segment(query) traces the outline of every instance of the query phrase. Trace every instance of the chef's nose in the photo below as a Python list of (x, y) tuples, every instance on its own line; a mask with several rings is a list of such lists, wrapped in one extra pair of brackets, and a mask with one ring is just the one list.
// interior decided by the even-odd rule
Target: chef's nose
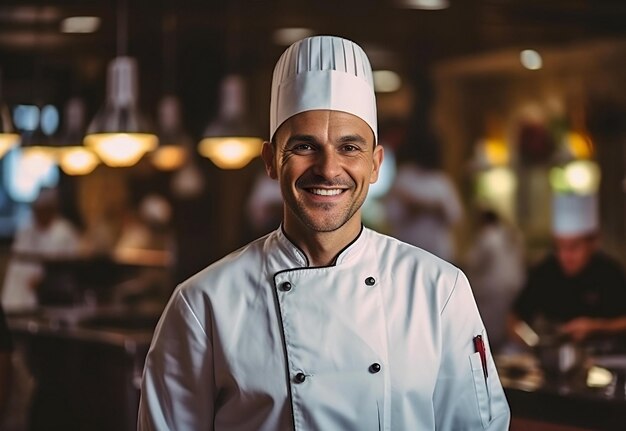
[(333, 149), (329, 149), (325, 148), (324, 150), (319, 152), (316, 160), (314, 168), (315, 173), (327, 179), (331, 179), (336, 177), (340, 175), (341, 171), (341, 167), (340, 158), (338, 154)]

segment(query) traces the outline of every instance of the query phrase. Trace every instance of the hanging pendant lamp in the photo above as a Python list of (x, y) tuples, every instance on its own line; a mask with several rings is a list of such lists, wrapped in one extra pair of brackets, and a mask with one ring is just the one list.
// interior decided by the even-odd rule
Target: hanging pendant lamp
[(64, 127), (58, 140), (57, 157), (58, 164), (67, 175), (85, 175), (91, 173), (100, 162), (98, 157), (95, 152), (83, 145), (85, 116), (85, 104), (81, 99), (76, 97), (69, 100), (66, 105), (63, 119), (64, 123)]
[(239, 169), (245, 167), (251, 160), (260, 155), (263, 141), (254, 131), (246, 117), (245, 106), (245, 87), (243, 77), (239, 75), (229, 75), (221, 82), (221, 97), (218, 117), (208, 125), (198, 146), (198, 152), (203, 156), (212, 160), (214, 164), (223, 169)]
[(192, 150), (192, 141), (190, 136), (183, 127), (182, 112), (180, 100), (175, 94), (176, 83), (177, 47), (177, 15), (172, 12), (163, 16), (162, 23), (163, 61), (162, 66), (164, 95), (159, 102), (157, 117), (157, 134), (159, 142), (158, 148), (152, 153), (151, 161), (156, 168), (163, 171), (172, 171), (178, 169), (186, 162)]
[(90, 124), (84, 142), (86, 146), (94, 150), (105, 164), (112, 167), (128, 167), (134, 165), (142, 158), (144, 154), (155, 149), (159, 140), (152, 132), (148, 122), (138, 109), (137, 105), (138, 97), (138, 83), (136, 59), (129, 57), (117, 57), (109, 64), (107, 80), (107, 100), (104, 106)]
[(125, 55), (127, 36), (127, 5), (125, 0), (118, 0), (118, 20), (117, 27), (118, 56), (112, 60), (108, 67), (107, 80), (107, 95), (105, 105), (97, 114), (89, 126), (84, 142), (87, 147), (92, 148), (105, 164), (112, 167), (126, 167), (133, 166), (148, 152), (156, 148), (158, 141), (148, 121), (139, 110), (138, 103), (138, 80), (137, 63), (135, 59)]
[(189, 154), (189, 148), (191, 144), (191, 138), (184, 130), (181, 123), (181, 114), (180, 103), (177, 96), (169, 95), (162, 98), (159, 104), (158, 111), (158, 132), (159, 146), (152, 154), (151, 160), (157, 169), (165, 171), (171, 171), (180, 168), (185, 162)]

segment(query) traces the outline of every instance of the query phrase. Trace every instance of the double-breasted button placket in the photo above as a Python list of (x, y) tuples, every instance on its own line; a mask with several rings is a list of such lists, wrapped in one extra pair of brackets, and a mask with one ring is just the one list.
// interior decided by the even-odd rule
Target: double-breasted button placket
[(374, 277), (370, 276), (365, 279), (365, 284), (368, 286), (372, 286), (374, 285), (376, 281)]
[(280, 287), (282, 291), (287, 292), (291, 291), (292, 287), (292, 285), (290, 282), (286, 281), (287, 282), (283, 282)]

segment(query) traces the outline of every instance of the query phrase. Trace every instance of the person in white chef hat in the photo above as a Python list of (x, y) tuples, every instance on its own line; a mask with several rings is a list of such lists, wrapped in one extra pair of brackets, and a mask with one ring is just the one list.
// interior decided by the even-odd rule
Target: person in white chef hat
[(517, 300), (509, 324), (513, 331), (520, 319), (530, 324), (538, 319), (556, 326), (557, 331), (568, 335), (575, 340), (582, 340), (598, 333), (618, 331), (626, 328), (626, 281), (623, 270), (617, 262), (602, 252), (599, 247), (599, 223), (597, 199), (596, 195), (558, 194), (553, 199), (552, 229), (554, 249), (548, 256), (530, 271), (526, 285)]
[(157, 327), (145, 364), (138, 421), (140, 430), (413, 430), (508, 429), (510, 412), (489, 348), (488, 339), (466, 277), (459, 269), (425, 251), (363, 227), (360, 212), (370, 184), (377, 180), (384, 150), (378, 145), (376, 105), (371, 66), (365, 53), (356, 43), (335, 36), (316, 36), (296, 42), (283, 53), (274, 69), (270, 109), (270, 140), (264, 144), (262, 154), (268, 176), (279, 183), (284, 203), (281, 227), (234, 252), (182, 283), (174, 292)]

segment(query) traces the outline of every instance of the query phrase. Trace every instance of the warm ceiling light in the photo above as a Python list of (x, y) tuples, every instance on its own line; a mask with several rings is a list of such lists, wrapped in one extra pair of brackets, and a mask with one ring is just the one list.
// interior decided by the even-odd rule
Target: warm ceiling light
[(100, 18), (93, 16), (77, 16), (75, 17), (69, 17), (64, 19), (61, 23), (61, 31), (64, 33), (92, 33), (97, 31), (100, 25)]
[(178, 169), (183, 165), (187, 158), (187, 153), (184, 147), (177, 145), (160, 145), (156, 151), (152, 155), (151, 160), (157, 169), (164, 171), (170, 171)]
[(247, 137), (230, 137), (226, 138), (206, 138), (201, 141), (198, 148), (199, 153), (203, 156), (209, 158), (219, 167), (223, 169), (239, 169), (245, 167), (249, 162), (260, 154), (263, 140), (259, 138)]
[(401, 87), (402, 81), (399, 75), (395, 72), (388, 70), (377, 70), (373, 71), (374, 87), (376, 92), (383, 93), (395, 92)]
[(223, 80), (221, 86), (221, 103), (218, 118), (210, 123), (204, 132), (204, 136), (198, 146), (198, 150), (200, 154), (211, 159), (217, 166), (223, 169), (238, 169), (244, 167), (254, 158), (260, 155), (263, 139), (257, 136), (251, 129), (245, 115), (245, 91), (243, 78), (238, 75), (230, 75)]
[(598, 189), (600, 180), (600, 170), (595, 162), (587, 160), (579, 160), (568, 163), (564, 168), (564, 177), (573, 192), (581, 194), (587, 194), (596, 193)]
[(9, 151), (16, 146), (19, 142), (19, 135), (14, 133), (0, 133), (0, 159)]
[(566, 136), (566, 144), (569, 151), (572, 156), (576, 159), (588, 159), (592, 157), (593, 153), (593, 145), (590, 139), (587, 135), (575, 132), (569, 132)]
[(479, 174), (478, 184), (479, 194), (486, 196), (496, 197), (500, 198), (513, 195), (517, 187), (517, 180), (512, 170), (506, 167), (495, 167)]
[(85, 131), (84, 127), (85, 119), (85, 106), (83, 101), (79, 98), (72, 98), (66, 103), (64, 114), (64, 127), (57, 143), (57, 160), (58, 164), (65, 173), (69, 175), (85, 175), (91, 173), (100, 162), (94, 151), (85, 147), (82, 143)]
[(143, 157), (146, 152), (146, 148), (156, 148), (157, 142), (155, 135), (144, 133), (101, 133), (85, 136), (85, 145), (93, 149), (96, 153), (107, 166), (114, 167), (129, 167), (135, 165)]
[(92, 148), (105, 164), (112, 167), (126, 167), (134, 165), (142, 158), (144, 154), (155, 149), (158, 142), (157, 136), (149, 132), (150, 128), (145, 119), (137, 108), (138, 90), (138, 82), (136, 61), (129, 57), (117, 57), (109, 65), (107, 84), (107, 100), (104, 106), (91, 123), (84, 141), (86, 146)]
[(0, 158), (4, 156), (5, 154), (19, 143), (19, 135), (14, 132), (9, 111), (6, 105), (0, 103)]
[(62, 170), (68, 175), (85, 175), (91, 173), (100, 162), (100, 161), (94, 152), (82, 146), (77, 146), (73, 147), (66, 147), (58, 154), (58, 163)]
[(529, 49), (521, 51), (520, 56), (520, 60), (522, 64), (526, 69), (533, 70), (538, 70), (542, 68), (542, 58), (540, 54), (534, 50)]
[(180, 102), (176, 96), (170, 95), (162, 98), (159, 104), (158, 115), (158, 131), (159, 147), (151, 154), (151, 160), (157, 169), (165, 171), (171, 171), (179, 168), (186, 162), (191, 145), (191, 139), (182, 126)]
[(510, 152), (506, 142), (502, 139), (493, 138), (489, 139), (489, 138), (483, 141), (484, 150), (486, 158), (490, 165), (495, 166), (504, 166), (508, 164), (510, 160)]
[(450, 4), (448, 0), (397, 0), (396, 3), (399, 7), (415, 9), (426, 10), (440, 10), (448, 8)]
[(301, 39), (314, 35), (314, 31), (310, 28), (298, 27), (293, 27), (291, 28), (281, 28), (274, 31), (273, 36), (273, 40), (275, 44), (282, 46), (288, 46)]

